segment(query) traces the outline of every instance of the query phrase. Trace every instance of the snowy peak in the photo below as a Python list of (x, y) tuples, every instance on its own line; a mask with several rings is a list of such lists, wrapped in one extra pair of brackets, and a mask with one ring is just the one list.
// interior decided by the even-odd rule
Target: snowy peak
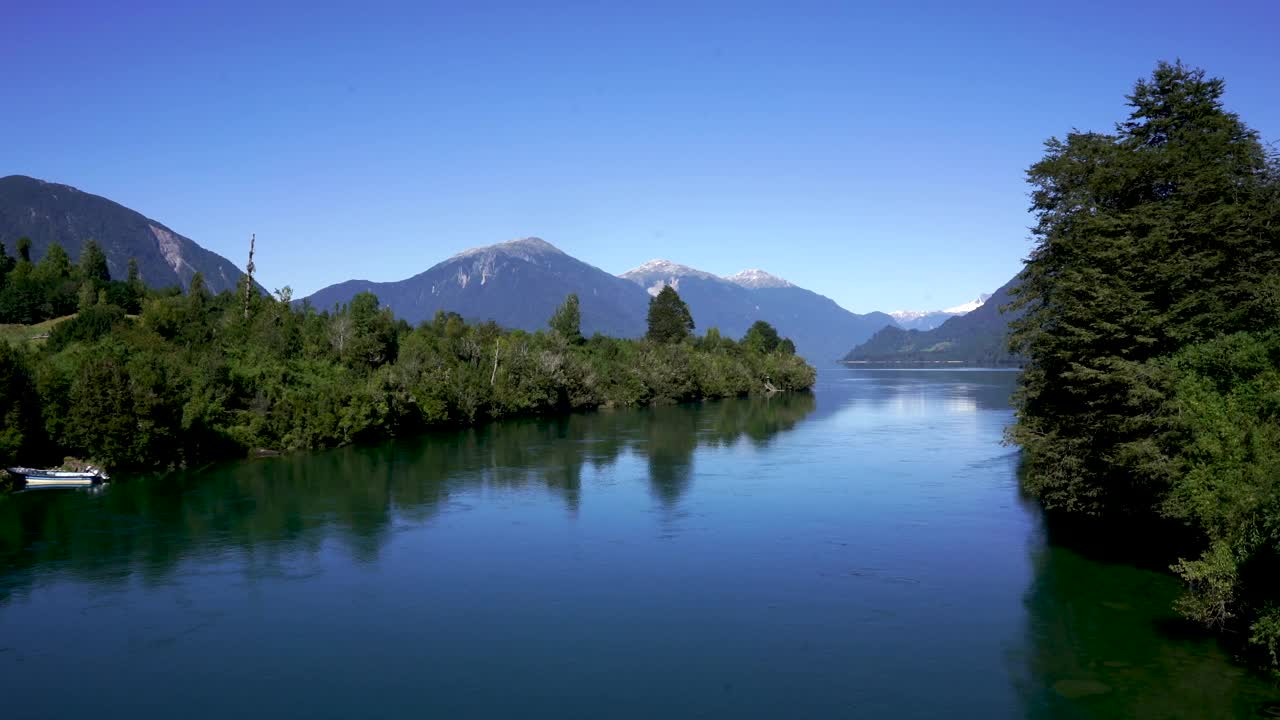
[(979, 295), (977, 299), (971, 301), (960, 305), (945, 309), (942, 312), (958, 315), (966, 314), (982, 306), (993, 295), (985, 293)]
[(715, 275), (664, 259), (654, 259), (624, 273), (619, 277), (642, 283), (646, 280), (661, 276), (670, 278), (691, 277), (697, 277), (703, 279), (720, 279)]
[(982, 306), (991, 296), (990, 294), (980, 294), (977, 299), (966, 303), (942, 310), (928, 311), (915, 311), (907, 310), (890, 312), (889, 315), (904, 329), (931, 330), (952, 317), (965, 315)]
[(727, 277), (725, 279), (740, 286), (752, 289), (795, 287), (788, 281), (759, 269), (748, 269)]
[(663, 259), (656, 259), (645, 263), (619, 276), (645, 288), (651, 296), (656, 296), (667, 284), (680, 291), (681, 279), (694, 279), (716, 283), (725, 283), (723, 279), (709, 273)]
[(456, 254), (452, 259), (460, 259), (475, 256), (504, 254), (527, 260), (532, 260), (540, 256), (565, 254), (553, 245), (537, 237), (526, 237), (492, 245), (472, 248)]

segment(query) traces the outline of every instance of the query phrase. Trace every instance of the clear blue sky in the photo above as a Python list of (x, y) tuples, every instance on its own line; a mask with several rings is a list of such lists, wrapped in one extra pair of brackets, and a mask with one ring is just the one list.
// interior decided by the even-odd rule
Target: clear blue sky
[(21, 173), (72, 185), (120, 201), (243, 265), (249, 232), (257, 232), (259, 278), (270, 288), (291, 285), (297, 297), (348, 277), (401, 280), (465, 248), (534, 234), (614, 274), (659, 256), (721, 274), (758, 266), (829, 296), (855, 312), (955, 305), (1012, 277), (1028, 249), (1024, 169), (1040, 155), (1044, 139), (1075, 127), (1106, 130), (1124, 115), (1123, 94), (1160, 59), (1180, 58), (1228, 79), (1228, 104), (1269, 140), (1280, 140), (1280, 3), (925, 3), (482, 3), (303, 3), (264, 9), (257, 3), (87, 3), (6, 1), (0, 20), (0, 175)]

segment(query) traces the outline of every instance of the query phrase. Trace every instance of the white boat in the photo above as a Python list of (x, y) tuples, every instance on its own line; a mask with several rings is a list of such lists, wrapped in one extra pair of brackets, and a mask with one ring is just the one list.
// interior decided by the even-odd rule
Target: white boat
[(26, 488), (88, 487), (107, 480), (108, 476), (105, 472), (97, 468), (91, 466), (85, 471), (67, 471), (18, 467), (7, 468), (8, 472), (22, 478)]

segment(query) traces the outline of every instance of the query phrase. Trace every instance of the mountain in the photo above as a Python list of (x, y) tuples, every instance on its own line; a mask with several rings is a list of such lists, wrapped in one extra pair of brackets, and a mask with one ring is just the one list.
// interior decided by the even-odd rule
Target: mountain
[(77, 261), (84, 241), (94, 238), (103, 249), (113, 278), (125, 279), (129, 258), (136, 259), (142, 280), (151, 287), (187, 286), (195, 272), (202, 272), (208, 288), (215, 292), (234, 288), (242, 273), (234, 264), (165, 226), (111, 200), (70, 187), (20, 175), (0, 178), (0, 239), (10, 256), (17, 257), (16, 241), (23, 236), (31, 238), (33, 261), (43, 257), (51, 243), (58, 243)]
[(970, 312), (950, 318), (932, 330), (907, 330), (897, 327), (884, 328), (866, 342), (857, 346), (845, 356), (845, 362), (961, 362), (978, 365), (1018, 364), (1018, 358), (1010, 354), (1006, 346), (1009, 323), (1021, 313), (1002, 313), (1001, 309), (1011, 301), (1010, 290), (1018, 284), (1016, 276)]
[(898, 326), (904, 329), (930, 330), (940, 325), (950, 318), (966, 314), (982, 306), (992, 295), (984, 293), (974, 300), (964, 304), (942, 310), (932, 311), (896, 311), (888, 313), (894, 320)]
[(740, 286), (751, 289), (795, 287), (791, 282), (758, 269), (749, 269), (724, 278), (728, 281)]
[(618, 276), (645, 289), (653, 297), (666, 285), (672, 286), (689, 306), (696, 326), (696, 332), (700, 334), (715, 326), (723, 335), (739, 339), (759, 316), (757, 304), (750, 290), (718, 276), (664, 260), (653, 260)]
[(581, 302), (581, 323), (584, 334), (602, 333), (622, 337), (638, 337), (645, 332), (649, 296), (635, 284), (573, 258), (543, 240), (532, 237), (465, 251), (412, 277), (391, 283), (353, 280), (326, 287), (307, 298), (316, 309), (325, 310), (348, 301), (359, 292), (371, 291), (400, 318), (415, 324), (434, 316), (437, 311), (453, 311), (472, 321), (492, 320), (505, 327), (532, 331), (546, 328), (548, 319), (569, 293), (577, 293)]
[(664, 260), (654, 260), (621, 275), (654, 295), (664, 285), (672, 285), (688, 304), (699, 332), (715, 326), (726, 336), (740, 338), (755, 320), (766, 320), (783, 335), (792, 339), (800, 354), (816, 364), (831, 363), (852, 345), (868, 339), (878, 330), (893, 323), (893, 319), (883, 313), (857, 314), (849, 312), (830, 299), (760, 270), (749, 270), (727, 277), (722, 277)]

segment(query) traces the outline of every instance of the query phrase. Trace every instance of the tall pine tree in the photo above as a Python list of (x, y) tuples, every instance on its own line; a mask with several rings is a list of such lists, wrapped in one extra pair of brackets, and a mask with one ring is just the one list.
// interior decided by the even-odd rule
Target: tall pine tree
[(681, 299), (676, 290), (669, 285), (665, 285), (659, 293), (651, 299), (648, 314), (648, 329), (646, 337), (652, 341), (665, 344), (680, 342), (689, 336), (695, 326), (687, 304)]
[(1013, 347), (1028, 359), (1018, 398), (1018, 421), (1009, 434), (1024, 450), (1026, 487), (1052, 509), (1095, 515), (1149, 514), (1156, 510), (1168, 478), (1166, 463), (1151, 445), (1161, 429), (1154, 424), (1163, 398), (1156, 361), (1191, 343), (1276, 322), (1280, 293), (1274, 164), (1255, 132), (1222, 106), (1223, 82), (1180, 64), (1163, 63), (1129, 95), (1130, 116), (1112, 134), (1076, 133), (1046, 142), (1047, 155), (1030, 169), (1036, 245), (1024, 269), (1014, 303), (1027, 311), (1013, 326)]

